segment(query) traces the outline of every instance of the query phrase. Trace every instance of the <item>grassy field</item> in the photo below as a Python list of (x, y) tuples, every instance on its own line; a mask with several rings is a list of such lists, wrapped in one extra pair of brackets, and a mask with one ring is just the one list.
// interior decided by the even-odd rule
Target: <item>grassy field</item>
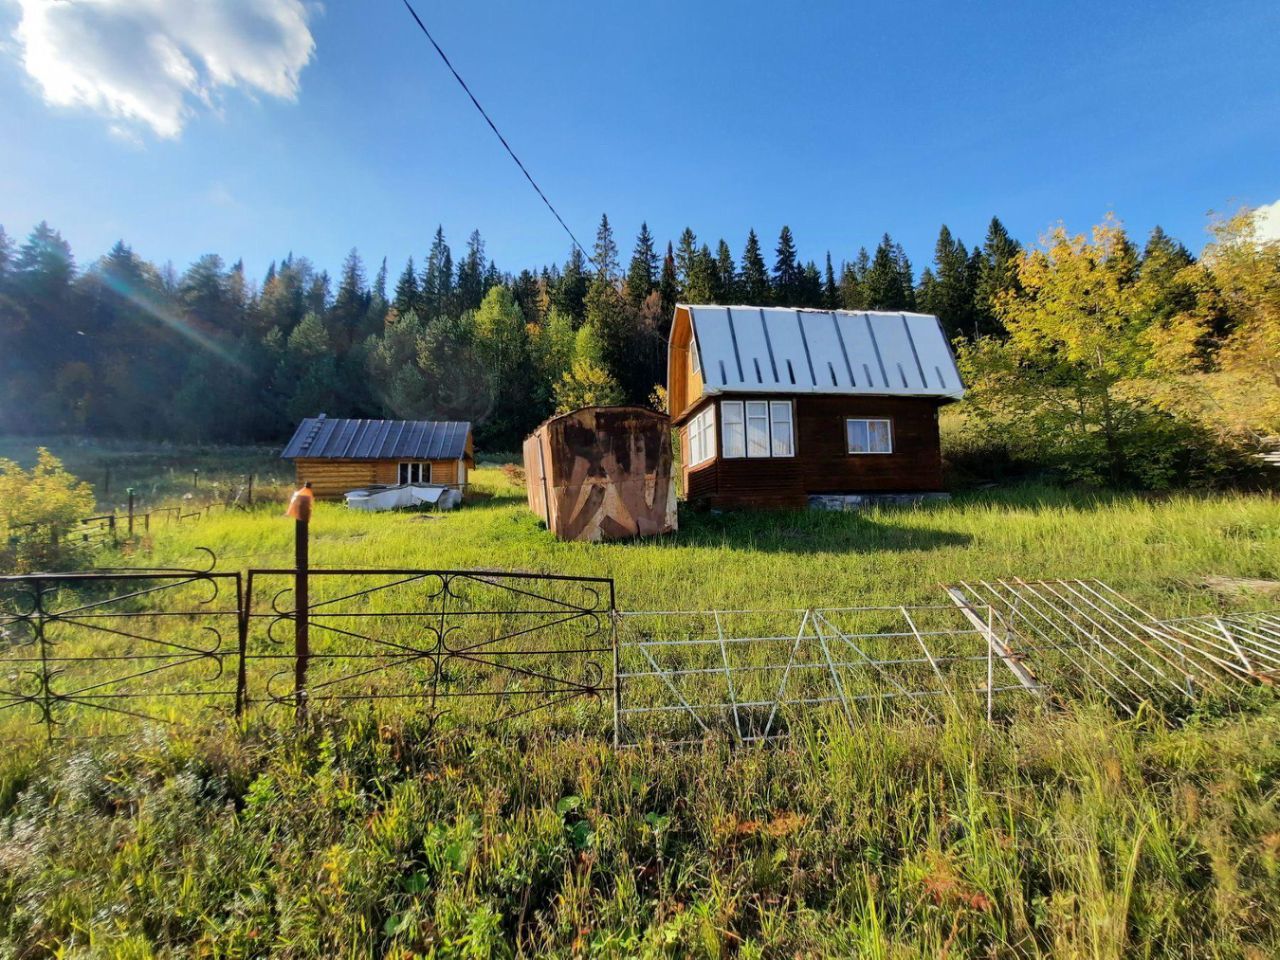
[[(253, 713), (241, 727), (211, 722), (108, 741), (11, 750), (0, 762), (0, 956), (485, 956), (1266, 957), (1280, 955), (1280, 711), (1266, 698), (1227, 716), (1196, 715), (1171, 727), (1152, 714), (1125, 721), (1089, 703), (1061, 711), (1021, 709), (993, 727), (960, 710), (938, 726), (913, 716), (863, 717), (854, 728), (817, 713), (786, 746), (733, 752), (723, 745), (614, 751), (601, 736), (549, 736), (530, 725), (481, 733), (432, 728), (411, 703), (385, 709), (356, 704), (303, 735)], [(508, 474), (488, 467), (475, 472), (475, 499), (462, 511), (432, 519), (412, 514), (362, 516), (322, 503), (312, 524), (314, 566), (493, 568), (615, 577), (621, 609), (779, 608), (939, 602), (939, 584), (981, 577), (1099, 576), (1162, 615), (1265, 607), (1268, 582), (1280, 579), (1280, 500), (1244, 495), (1145, 497), (1029, 487), (965, 494), (949, 504), (851, 514), (683, 514), (677, 536), (643, 543), (559, 544), (543, 531)], [(198, 545), (215, 550), (224, 569), (289, 564), (293, 529), (274, 503), (157, 531), (102, 562), (159, 565), (199, 563)]]

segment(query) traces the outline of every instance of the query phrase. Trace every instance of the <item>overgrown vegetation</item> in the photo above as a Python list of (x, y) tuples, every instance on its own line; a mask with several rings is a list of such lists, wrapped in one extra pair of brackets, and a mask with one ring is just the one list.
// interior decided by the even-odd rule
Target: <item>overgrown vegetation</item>
[(1015, 260), (1014, 282), (996, 298), (1004, 333), (961, 345), (960, 361), (972, 391), (961, 409), (972, 434), (993, 438), (1016, 458), (1054, 469), (1074, 480), (1160, 489), (1188, 485), (1210, 486), (1225, 480), (1264, 482), (1256, 455), (1262, 435), (1280, 430), (1280, 375), (1275, 368), (1280, 342), (1280, 241), (1260, 242), (1246, 213), (1216, 225), (1216, 238), (1199, 262), (1163, 234), (1154, 234), (1141, 256), (1114, 220), (1094, 228), (1091, 238), (1070, 235), (1061, 226)]
[[(941, 728), (898, 717), (863, 717), (854, 730), (821, 715), (790, 745), (730, 754), (724, 747), (614, 751), (601, 739), (557, 739), (537, 733), (536, 724), (481, 735), (431, 730), (414, 700), (350, 706), (302, 737), (254, 712), (242, 731), (210, 717), (172, 732), (143, 732), (122, 740), (9, 750), (0, 762), (0, 949), (21, 957), (62, 955), (147, 956), (723, 956), (1268, 957), (1280, 950), (1274, 903), (1280, 891), (1279, 710), (1267, 706), (1230, 716), (1196, 716), (1176, 730), (1149, 716), (1127, 723), (1094, 708), (1017, 715), (993, 728), (959, 713)], [(496, 567), (615, 575), (621, 605), (630, 609), (936, 602), (937, 584), (963, 577), (1098, 574), (1162, 613), (1201, 612), (1263, 602), (1220, 584), (1280, 580), (1280, 503), (1266, 496), (1100, 494), (1035, 485), (959, 496), (952, 504), (854, 514), (687, 514), (671, 539), (596, 546), (554, 541), (525, 506), (513, 471), (482, 467), (472, 478), (485, 497), (441, 519), (355, 514), (321, 503), (312, 524), (316, 566)], [(276, 503), (155, 532), (104, 563), (190, 564), (197, 544), (215, 548), (226, 568), (289, 562), (292, 530)]]
[(88, 483), (79, 480), (63, 468), (62, 462), (45, 447), (37, 449), (36, 463), (27, 471), (16, 462), (0, 458), (0, 530), (6, 538), (0, 549), (0, 569), (16, 572), (38, 569), (62, 569), (79, 561), (81, 550), (66, 541), (65, 536), (81, 519), (90, 515), (94, 506), (93, 490)]

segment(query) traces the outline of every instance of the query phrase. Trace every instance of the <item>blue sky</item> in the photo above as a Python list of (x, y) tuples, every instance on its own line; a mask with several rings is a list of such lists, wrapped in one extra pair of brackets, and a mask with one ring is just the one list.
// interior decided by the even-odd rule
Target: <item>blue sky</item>
[[(1268, 2), (919, 4), (706, 2), (445, 4), (415, 0), (422, 17), (580, 238), (588, 247), (601, 212), (607, 210), (626, 256), (642, 218), (663, 242), (689, 224), (709, 243), (724, 236), (738, 255), (749, 227), (757, 228), (770, 255), (780, 225), (790, 224), (804, 258), (851, 257), (888, 229), (922, 268), (942, 222), (972, 245), (995, 213), (1024, 241), (1060, 220), (1081, 231), (1112, 210), (1141, 238), (1158, 222), (1197, 251), (1203, 245), (1207, 211), (1280, 200), (1280, 4)], [(393, 280), (409, 254), (421, 259), (439, 222), (457, 251), (478, 226), (500, 267), (514, 269), (565, 258), (569, 243), (396, 0), (303, 5), (299, 0), (210, 0), (210, 21), (191, 27), (180, 15), (156, 14), (154, 0), (0, 0), (0, 224), (19, 239), (41, 218), (62, 229), (83, 265), (122, 237), (149, 259), (182, 267), (204, 252), (243, 258), (254, 276), (291, 249), (334, 271), (354, 244), (373, 270), (385, 254)]]

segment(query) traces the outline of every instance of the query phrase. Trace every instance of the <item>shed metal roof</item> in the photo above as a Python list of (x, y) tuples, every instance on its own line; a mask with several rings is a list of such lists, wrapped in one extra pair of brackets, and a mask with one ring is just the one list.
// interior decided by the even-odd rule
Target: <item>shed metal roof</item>
[(330, 459), (410, 459), (433, 460), (459, 459), (464, 456), (471, 427), (470, 422), (349, 419), (332, 419), (322, 416), (303, 419), (281, 455), (285, 459), (307, 458)]
[(690, 313), (706, 393), (809, 393), (920, 396), (961, 399), (965, 391), (950, 346), (936, 316), (915, 313), (832, 311), (766, 307), (683, 305)]

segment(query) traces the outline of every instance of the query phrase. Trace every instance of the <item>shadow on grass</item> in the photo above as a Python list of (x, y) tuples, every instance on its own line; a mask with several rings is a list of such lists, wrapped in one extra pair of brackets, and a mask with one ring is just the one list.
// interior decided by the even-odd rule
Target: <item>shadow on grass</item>
[(845, 552), (924, 551), (969, 545), (973, 537), (964, 533), (895, 523), (892, 510), (878, 513), (805, 511), (732, 511), (721, 513), (701, 513), (687, 510), (681, 512), (679, 531), (666, 539), (643, 541), (678, 547), (725, 547), (755, 551), (799, 554)]

